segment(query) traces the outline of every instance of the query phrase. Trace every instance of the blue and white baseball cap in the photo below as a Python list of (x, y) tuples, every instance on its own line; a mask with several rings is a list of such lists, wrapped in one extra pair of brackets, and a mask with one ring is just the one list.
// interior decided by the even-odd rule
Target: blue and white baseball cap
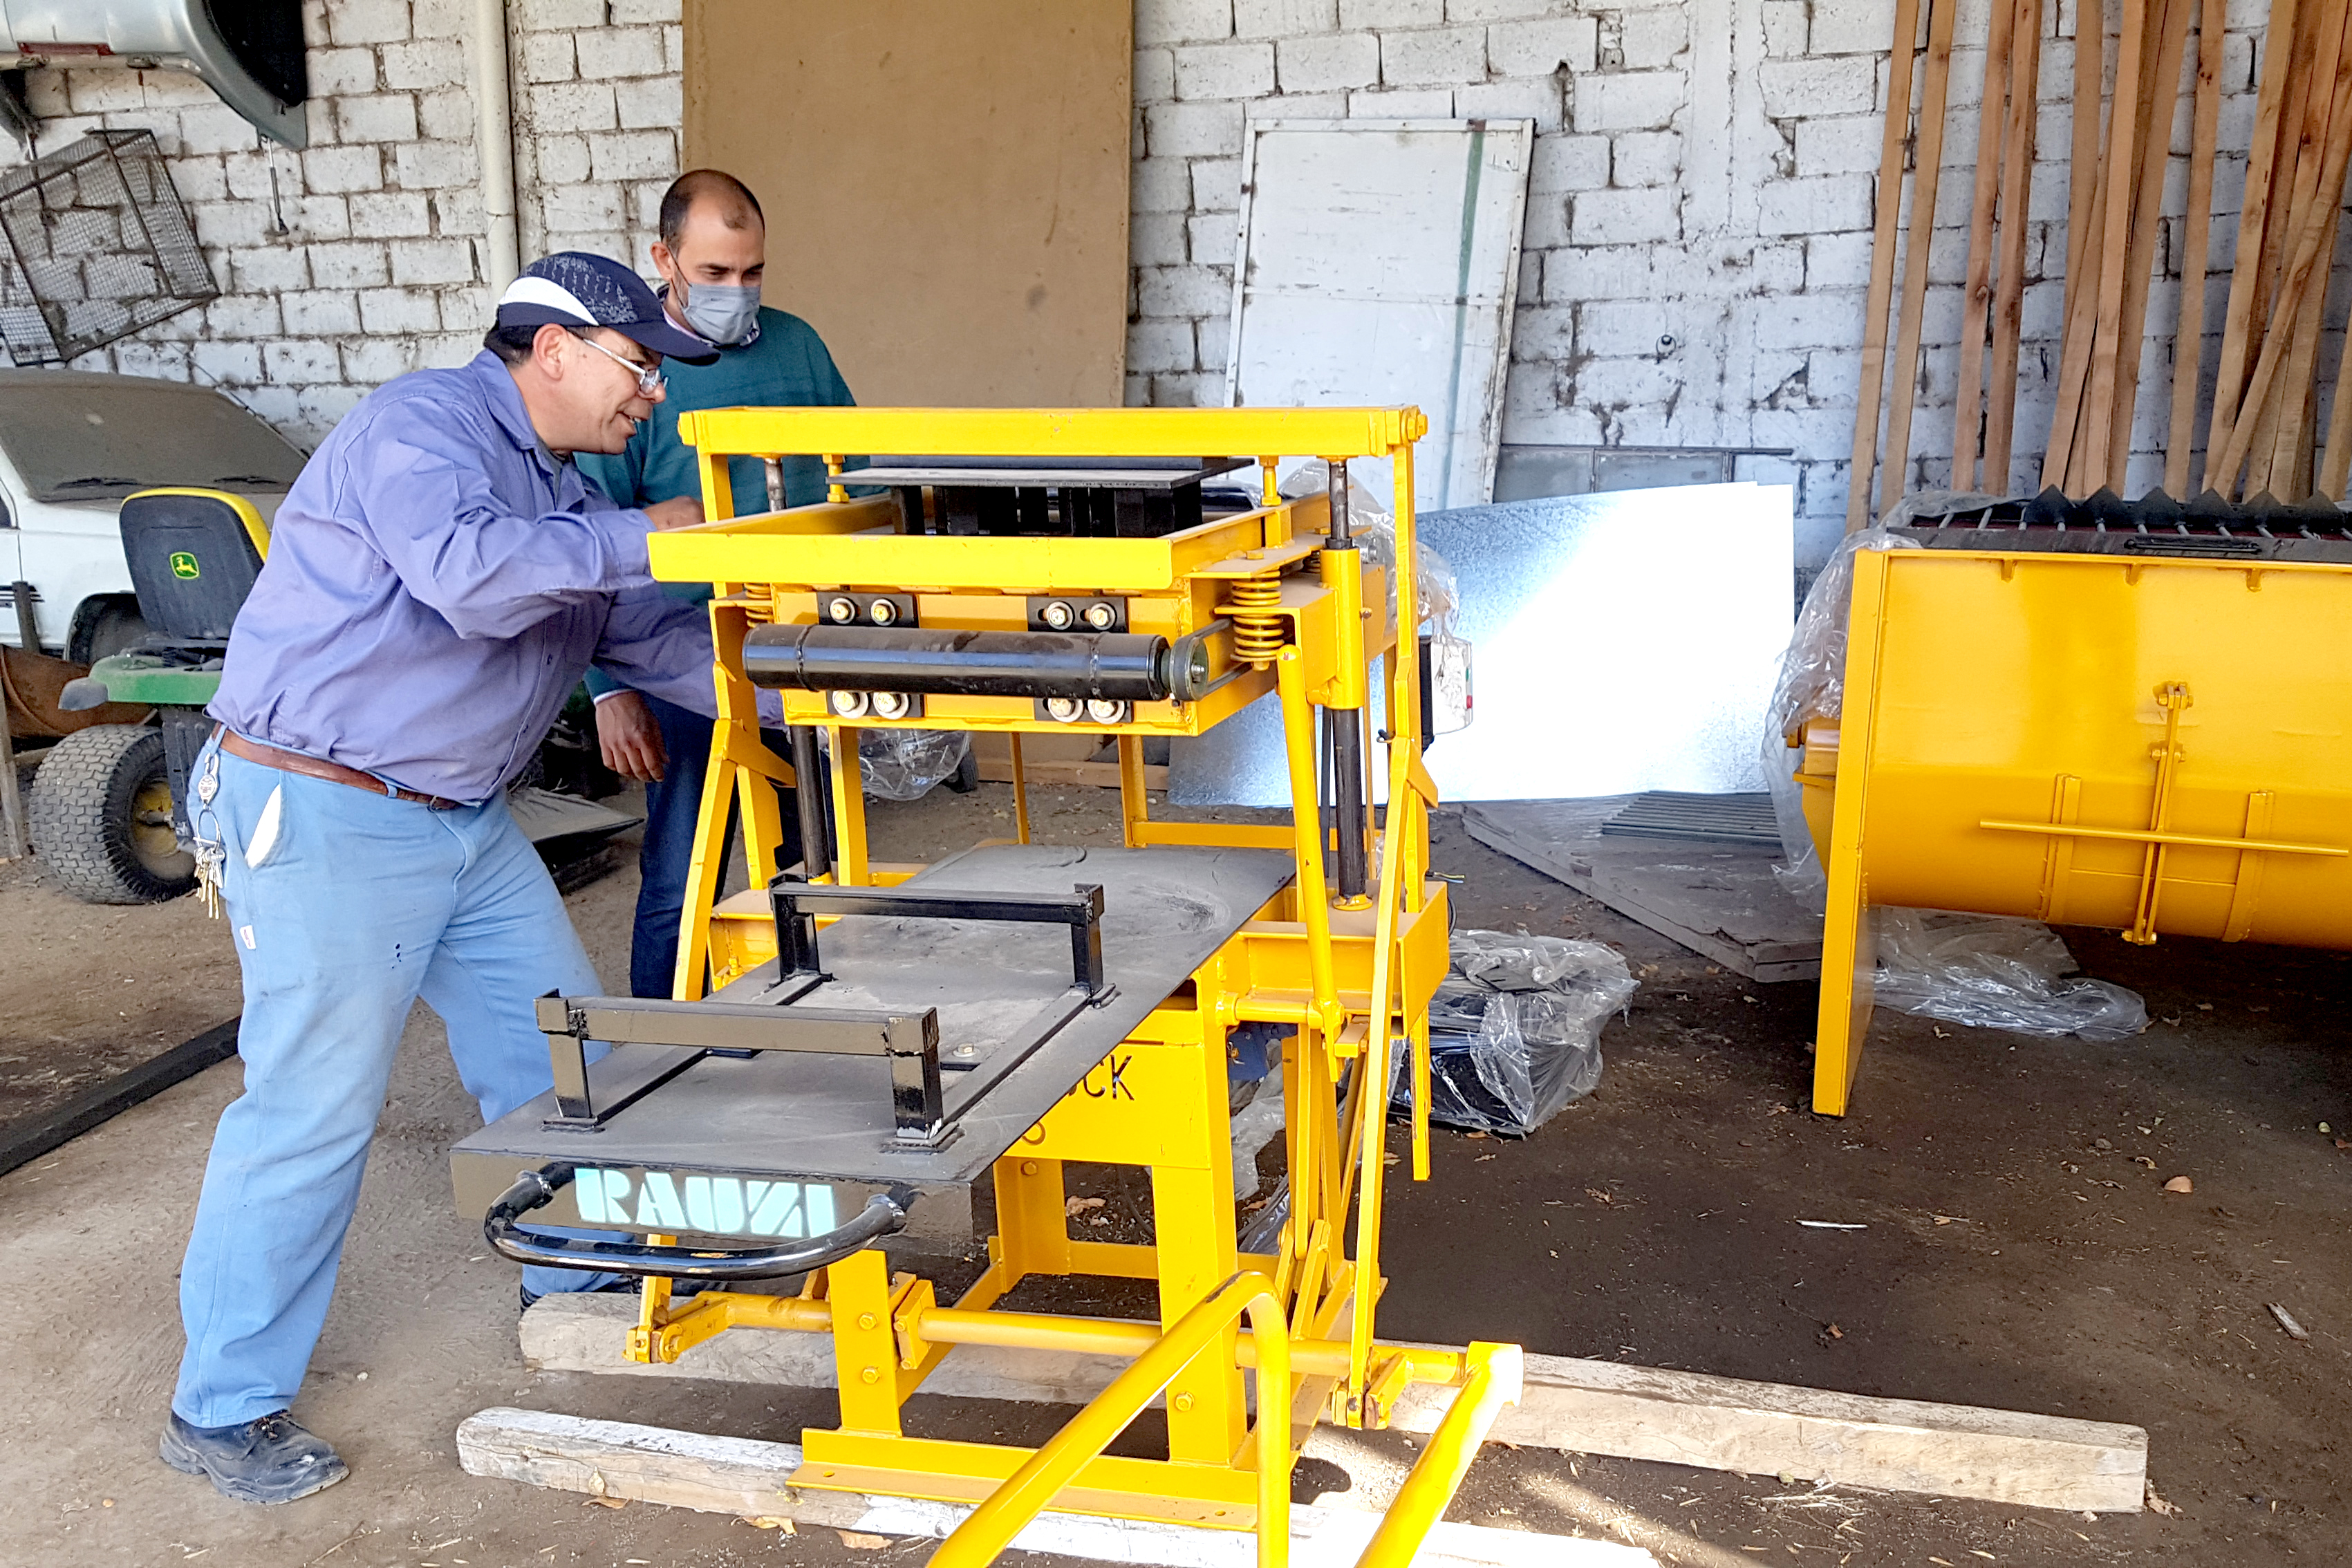
[(658, 354), (693, 364), (709, 364), (718, 359), (718, 346), (674, 324), (652, 289), (629, 268), (600, 256), (566, 250), (530, 263), (500, 298), (495, 316), (498, 326), (600, 326), (614, 330)]

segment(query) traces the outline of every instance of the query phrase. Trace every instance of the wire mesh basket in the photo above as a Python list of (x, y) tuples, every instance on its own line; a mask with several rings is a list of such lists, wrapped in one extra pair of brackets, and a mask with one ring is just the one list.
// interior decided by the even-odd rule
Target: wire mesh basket
[(5, 279), (0, 280), (0, 333), (15, 363), (22, 365), (68, 361), (218, 296), (218, 289), (152, 132), (141, 130), (98, 131), (0, 178), (0, 233), (7, 247)]

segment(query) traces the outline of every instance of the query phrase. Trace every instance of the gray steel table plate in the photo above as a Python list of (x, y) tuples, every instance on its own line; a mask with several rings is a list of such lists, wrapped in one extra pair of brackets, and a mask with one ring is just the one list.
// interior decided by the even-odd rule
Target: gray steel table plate
[[(550, 1092), (457, 1143), (452, 1155), (461, 1208), (479, 1214), (520, 1168), (553, 1162), (878, 1186), (902, 1181), (925, 1191), (969, 1186), (1293, 877), (1292, 859), (1276, 851), (1207, 848), (1090, 849), (1050, 846), (993, 846), (963, 852), (922, 872), (921, 886), (1007, 892), (1066, 892), (1080, 882), (1104, 886), (1103, 946), (1112, 998), (1076, 1017), (962, 1116), (955, 1138), (933, 1150), (898, 1147), (883, 1059), (770, 1052), (748, 1059), (707, 1058), (593, 1132), (551, 1130), (541, 1124), (557, 1108)], [(1062, 926), (851, 916), (824, 930), (821, 960), (834, 979), (802, 998), (810, 1006), (938, 1007), (943, 1063), (983, 1062), (989, 1050), (1021, 1036), (1037, 1010), (1065, 1000), (1070, 982), (1069, 932)], [(604, 1071), (671, 1047), (628, 1046), (604, 1059)], [(564, 1223), (563, 1205), (544, 1213), (545, 1223)]]

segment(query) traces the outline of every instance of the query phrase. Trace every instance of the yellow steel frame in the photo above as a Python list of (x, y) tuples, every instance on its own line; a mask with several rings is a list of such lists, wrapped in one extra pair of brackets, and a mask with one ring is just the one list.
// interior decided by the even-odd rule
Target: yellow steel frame
[[(647, 1289), (629, 1353), (664, 1363), (730, 1327), (826, 1331), (835, 1342), (841, 1426), (806, 1434), (799, 1486), (988, 1503), (940, 1560), (983, 1562), (1041, 1508), (1258, 1530), (1262, 1563), (1284, 1560), (1288, 1468), (1315, 1420), (1382, 1426), (1398, 1394), (1416, 1382), (1463, 1391), (1366, 1560), (1402, 1563), (1442, 1510), (1501, 1404), (1518, 1396), (1517, 1348), (1480, 1344), (1454, 1352), (1382, 1343), (1374, 1335), (1391, 1043), (1409, 1048), (1419, 1109), (1428, 1104), (1429, 1001), (1448, 965), (1446, 888), (1428, 873), (1428, 812), (1437, 795), (1421, 760), (1413, 614), (1392, 625), (1388, 584), (1353, 551), (1327, 550), (1325, 499), (1283, 500), (1273, 484), (1281, 457), (1387, 460), (1395, 495), (1394, 604), (1415, 607), (1412, 443), (1427, 427), (1418, 410), (955, 410), (816, 408), (705, 410), (682, 416), (680, 436), (697, 447), (708, 522), (652, 539), (656, 576), (712, 583), (719, 710), (680, 940), (675, 994), (691, 1000), (773, 956), (773, 934), (759, 898), (717, 899), (729, 813), (738, 802), (748, 864), (769, 867), (782, 838), (772, 781), (791, 782), (791, 769), (763, 747), (740, 647), (752, 626), (815, 620), (821, 595), (849, 589), (914, 594), (924, 626), (1024, 626), (1027, 595), (1075, 592), (1124, 598), (1130, 629), (1182, 637), (1227, 618), (1233, 629), (1209, 645), (1220, 688), (1201, 700), (1137, 704), (1129, 722), (1108, 726), (1041, 722), (1027, 700), (931, 698), (912, 727), (1002, 731), (1012, 735), (1021, 838), (1030, 831), (1017, 746), (1021, 732), (1075, 729), (1117, 736), (1125, 843), (1279, 848), (1297, 858), (1298, 876), (1105, 1059), (1117, 1074), (1080, 1085), (997, 1163), (989, 1268), (951, 1306), (874, 1249), (819, 1272), (795, 1298), (719, 1291), (675, 1304), (660, 1281)], [(820, 455), (840, 481), (851, 452), (919, 455), (1256, 458), (1263, 504), (1160, 539), (945, 537), (903, 532), (894, 502), (852, 498), (838, 481), (825, 503), (737, 519), (728, 477), (730, 458)], [(906, 1401), (958, 1343), (1075, 1350), (1133, 1358), (1134, 1365), (1059, 1436), (1037, 1451), (912, 1436), (902, 1421)], [(1152, 734), (1197, 734), (1270, 692), (1283, 714), (1293, 820), (1277, 827), (1154, 821), (1143, 789), (1142, 741)], [(1227, 1085), (1227, 1034), (1246, 1021), (1288, 1025), (1283, 1085), (1293, 1207), (1275, 1254), (1238, 1252)], [(1363, 709), (1378, 679), (1386, 702), (1387, 813), (1359, 824), (1375, 872), (1370, 898), (1342, 901), (1326, 886), (1313, 741), (1317, 708)], [(1070, 1235), (1063, 1169), (1073, 1160), (1149, 1169), (1155, 1239), (1146, 1246), (1087, 1241)], [(815, 693), (786, 692), (785, 718), (829, 731), (837, 876), (847, 883), (896, 882), (919, 868), (876, 864), (868, 855), (854, 730), (838, 722)], [(1002, 1309), (1024, 1278), (1072, 1274), (1156, 1280), (1157, 1326)], [(1106, 1457), (1101, 1447), (1164, 1391), (1168, 1459)], [(1285, 1392), (1248, 1420), (1245, 1372)], [(1427, 1121), (1416, 1112), (1412, 1174), (1428, 1176)]]

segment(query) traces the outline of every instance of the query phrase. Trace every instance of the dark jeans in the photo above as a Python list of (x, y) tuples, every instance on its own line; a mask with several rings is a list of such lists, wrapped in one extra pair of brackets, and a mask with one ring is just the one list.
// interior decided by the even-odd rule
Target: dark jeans
[[(695, 833), (704, 791), (714, 721), (651, 694), (643, 694), (659, 725), (667, 759), (663, 779), (646, 786), (646, 818), (640, 857), (641, 887), (634, 923), (630, 974), (632, 995), (668, 999), (673, 994), (682, 909), (688, 883)], [(779, 867), (756, 872), (753, 881), (762, 886), (774, 869), (795, 864), (800, 858), (798, 822), (793, 791), (778, 789), (783, 843)], [(789, 756), (788, 742), (781, 732), (763, 731), (763, 741), (781, 756)], [(726, 837), (726, 859), (732, 859), (738, 815), (731, 810)]]

